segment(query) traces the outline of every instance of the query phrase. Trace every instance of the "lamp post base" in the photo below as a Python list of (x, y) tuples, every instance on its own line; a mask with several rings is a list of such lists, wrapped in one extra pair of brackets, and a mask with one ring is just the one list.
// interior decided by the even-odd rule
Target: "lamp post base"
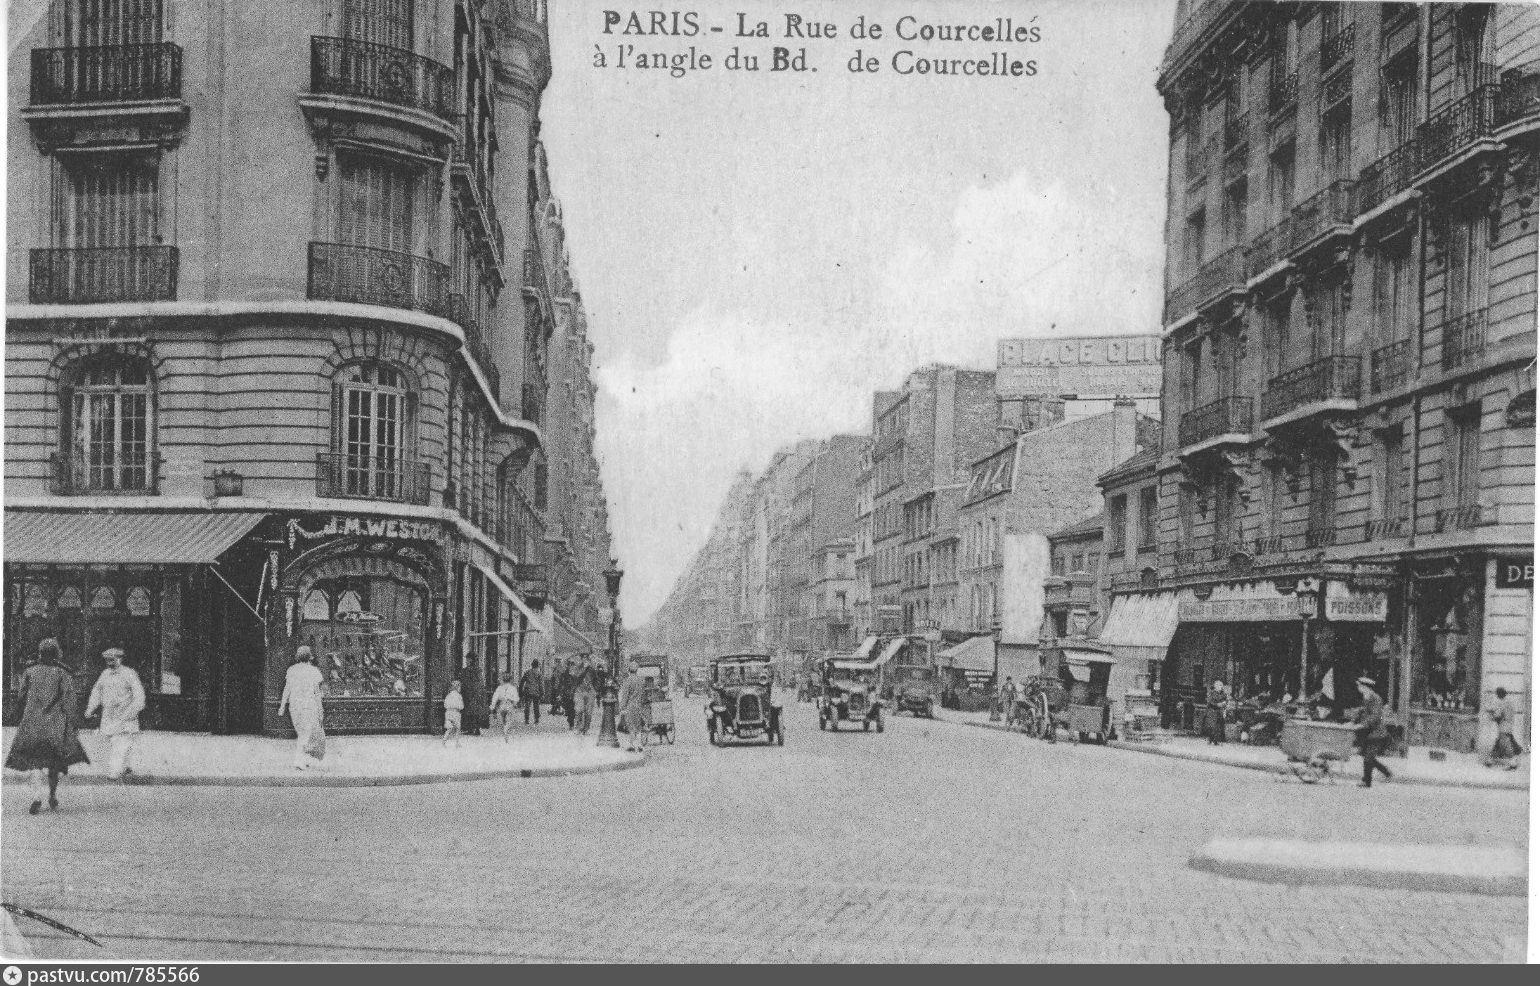
[(613, 684), (607, 682), (602, 690), (600, 700), (602, 712), (599, 732), (596, 745), (600, 747), (620, 748), (617, 732), (617, 718), (618, 696)]

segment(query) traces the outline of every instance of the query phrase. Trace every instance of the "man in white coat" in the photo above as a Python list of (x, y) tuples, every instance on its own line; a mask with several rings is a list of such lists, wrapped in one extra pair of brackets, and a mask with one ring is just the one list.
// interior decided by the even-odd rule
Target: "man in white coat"
[(123, 665), (124, 650), (113, 646), (102, 653), (106, 666), (91, 691), (86, 712), (87, 718), (100, 709), (102, 721), (98, 733), (108, 740), (107, 774), (112, 780), (120, 779), (130, 772), (127, 762), (134, 739), (140, 729), (138, 718), (146, 703), (145, 693), (138, 675), (134, 670)]

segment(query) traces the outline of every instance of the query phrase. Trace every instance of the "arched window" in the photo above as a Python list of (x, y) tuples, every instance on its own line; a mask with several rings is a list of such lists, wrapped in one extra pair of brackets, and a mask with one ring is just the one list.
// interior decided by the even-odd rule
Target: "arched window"
[(334, 395), (333, 448), (331, 468), (327, 472), (329, 495), (369, 497), (418, 503), (426, 501), (428, 483), (425, 465), (415, 462), (416, 397), (402, 371), (385, 363), (372, 361), (345, 366), (338, 375)]
[(152, 381), (147, 359), (108, 353), (88, 358), (75, 368), (61, 396), (62, 421), (60, 460), (55, 471), (55, 488), (58, 493), (153, 492), (155, 475), (153, 467), (154, 409)]

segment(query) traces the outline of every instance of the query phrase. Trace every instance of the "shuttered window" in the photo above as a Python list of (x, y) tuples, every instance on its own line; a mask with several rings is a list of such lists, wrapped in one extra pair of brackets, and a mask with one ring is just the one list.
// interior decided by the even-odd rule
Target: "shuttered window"
[(72, 47), (97, 47), (101, 46), (160, 43), (163, 39), (163, 0), (66, 0), (64, 7), (64, 23), (65, 43)]
[(150, 245), (158, 241), (159, 192), (158, 187), (158, 158), (151, 154), (113, 154), (84, 153), (65, 156), (65, 173), (57, 209), (59, 232), (63, 245), (74, 248), (93, 248)]
[(343, 0), (342, 29), (344, 38), (389, 46), (406, 50), (414, 50), (414, 0)]
[(341, 160), (342, 200), (339, 216), (339, 241), (345, 244), (411, 253), (413, 245), (413, 219), (416, 176), (408, 167), (362, 155), (348, 155)]

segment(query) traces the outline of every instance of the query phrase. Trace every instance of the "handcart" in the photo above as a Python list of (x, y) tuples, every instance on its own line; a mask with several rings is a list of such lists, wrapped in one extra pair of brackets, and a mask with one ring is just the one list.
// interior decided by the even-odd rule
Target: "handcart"
[(649, 701), (643, 715), (646, 732), (656, 737), (658, 742), (666, 741), (671, 746), (675, 741), (675, 722), (672, 701), (666, 699)]
[(1280, 746), (1287, 757), (1290, 771), (1300, 782), (1311, 783), (1333, 779), (1331, 765), (1333, 761), (1346, 762), (1354, 753), (1357, 731), (1353, 725), (1290, 718), (1284, 720), (1280, 737)]
[(1056, 738), (1055, 714), (1062, 715), (1067, 707), (1067, 692), (1057, 679), (1046, 676), (1027, 678), (1022, 696), (1017, 699), (1011, 725), (1027, 735), (1054, 742)]

